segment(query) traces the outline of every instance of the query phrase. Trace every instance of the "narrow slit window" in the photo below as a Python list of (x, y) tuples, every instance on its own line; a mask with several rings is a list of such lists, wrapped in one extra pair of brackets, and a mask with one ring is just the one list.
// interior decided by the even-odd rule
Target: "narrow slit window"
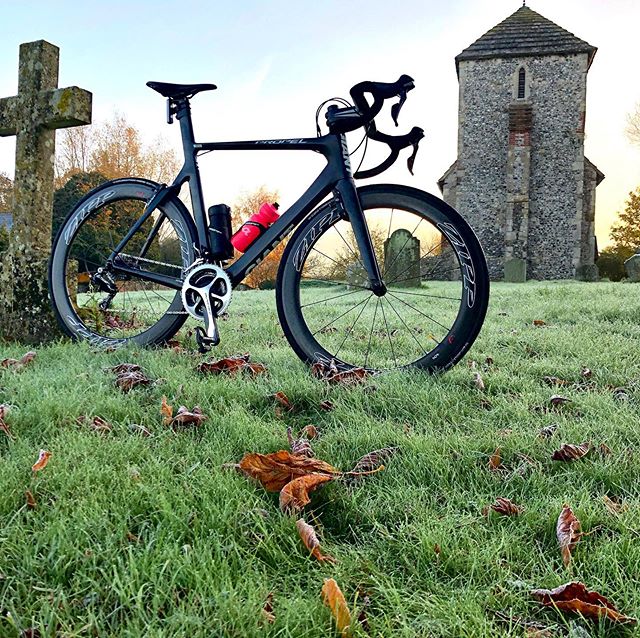
[(524, 68), (520, 68), (518, 76), (518, 91), (517, 95), (518, 99), (525, 99), (525, 89), (526, 73)]

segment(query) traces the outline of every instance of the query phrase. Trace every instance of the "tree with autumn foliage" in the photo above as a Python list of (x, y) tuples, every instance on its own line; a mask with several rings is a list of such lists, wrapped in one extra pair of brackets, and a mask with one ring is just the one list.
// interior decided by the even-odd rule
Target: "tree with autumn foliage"
[(630, 192), (624, 211), (618, 213), (618, 221), (611, 227), (610, 236), (616, 249), (627, 258), (636, 252), (640, 247), (640, 186), (634, 192)]
[(56, 166), (56, 187), (60, 188), (74, 175), (80, 173), (98, 173), (109, 179), (134, 176), (147, 178), (159, 182), (171, 182), (181, 167), (175, 152), (161, 138), (157, 138), (151, 145), (144, 145), (138, 129), (128, 122), (124, 115), (116, 113), (111, 120), (89, 126), (68, 128), (61, 131), (57, 139)]
[[(261, 205), (267, 202), (274, 203), (278, 201), (278, 192), (270, 189), (263, 185), (253, 191), (245, 193), (238, 198), (232, 208), (232, 227), (235, 233), (244, 222), (260, 209)], [(280, 261), (286, 245), (285, 239), (245, 278), (244, 283), (253, 288), (274, 287)]]

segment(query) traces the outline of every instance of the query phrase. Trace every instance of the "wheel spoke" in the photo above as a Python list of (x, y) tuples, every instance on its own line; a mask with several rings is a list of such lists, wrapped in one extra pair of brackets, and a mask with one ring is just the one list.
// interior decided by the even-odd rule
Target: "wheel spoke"
[(406, 306), (417, 312), (421, 315), (440, 326), (447, 332), (451, 329), (444, 326), (436, 320), (422, 312), (422, 311), (408, 303), (394, 294), (389, 291), (389, 294)]
[(380, 302), (380, 298), (378, 296), (376, 299), (376, 304), (373, 317), (371, 329), (368, 342), (364, 365), (365, 369), (367, 367), (369, 352), (370, 352), (371, 342), (375, 325), (375, 322), (377, 314), (378, 307)]
[(367, 297), (367, 299), (363, 300), (351, 307), (346, 311), (325, 325), (321, 328), (312, 333), (312, 336), (314, 336), (320, 332), (331, 326), (336, 321), (367, 301), (371, 297)]
[(300, 308), (304, 308), (309, 306), (316, 305), (322, 303), (326, 303), (333, 300), (361, 292), (361, 290), (354, 290), (356, 291), (351, 291), (338, 295), (317, 301), (310, 302), (306, 304), (301, 305)]
[(360, 317), (366, 308), (370, 300), (373, 295), (373, 292), (366, 300), (365, 304), (364, 304), (351, 327), (346, 331), (345, 336), (338, 349), (334, 355), (333, 354), (334, 358), (338, 358), (338, 354), (345, 342), (350, 333), (355, 329), (355, 326), (360, 318)]
[(395, 353), (392, 342), (388, 324), (384, 310), (384, 305), (382, 302), (383, 297), (379, 299), (381, 299), (380, 303), (380, 307), (382, 312), (383, 318), (386, 328), (388, 338), (395, 367), (398, 367), (397, 359)]
[(407, 330), (411, 335), (426, 356), (427, 352), (419, 341), (416, 337), (413, 331), (408, 327), (406, 323), (399, 314), (396, 309), (385, 296), (385, 299)]

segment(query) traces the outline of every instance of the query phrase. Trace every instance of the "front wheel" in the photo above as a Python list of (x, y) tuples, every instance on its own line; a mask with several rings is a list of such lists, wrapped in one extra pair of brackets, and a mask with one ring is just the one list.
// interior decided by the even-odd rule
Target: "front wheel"
[(420, 190), (397, 185), (377, 185), (357, 189), (387, 292), (377, 297), (370, 289), (351, 226), (340, 204), (335, 198), (325, 203), (300, 226), (287, 246), (278, 274), (277, 301), (279, 317), (289, 343), (300, 358), (309, 363), (334, 361), (340, 369), (361, 367), (374, 371), (398, 368), (415, 367), (432, 371), (445, 370), (455, 364), (473, 344), (483, 324), (489, 297), (489, 280), (485, 257), (476, 236), (462, 217), (442, 200)]

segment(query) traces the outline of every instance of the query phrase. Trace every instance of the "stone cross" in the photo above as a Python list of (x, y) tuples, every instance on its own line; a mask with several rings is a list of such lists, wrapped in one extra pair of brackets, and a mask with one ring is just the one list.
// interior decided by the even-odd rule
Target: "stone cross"
[(0, 99), (0, 136), (16, 136), (16, 163), (13, 198), (13, 223), (8, 251), (0, 273), (0, 338), (35, 343), (48, 340), (58, 335), (57, 325), (48, 300), (47, 266), (51, 248), (53, 188), (55, 144), (55, 129), (91, 123), (91, 93), (77, 87), (58, 88), (59, 48), (43, 40), (20, 44), (18, 92), (16, 96)]
[(384, 281), (390, 287), (421, 287), (421, 265), (420, 242), (418, 238), (413, 236), (410, 231), (401, 228), (394, 231), (384, 244)]

